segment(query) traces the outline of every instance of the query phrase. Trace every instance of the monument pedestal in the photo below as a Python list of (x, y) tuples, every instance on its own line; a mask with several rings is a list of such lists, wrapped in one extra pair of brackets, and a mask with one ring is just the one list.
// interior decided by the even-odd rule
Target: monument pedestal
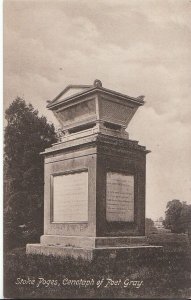
[[(89, 135), (71, 138), (55, 145), (45, 151), (45, 189), (44, 234), (41, 238), (40, 244), (31, 244), (27, 245), (27, 253), (48, 255), (81, 257), (90, 260), (94, 257), (101, 254), (102, 251), (108, 255), (116, 255), (121, 252), (132, 250), (145, 249), (145, 250), (157, 248), (148, 244), (145, 235), (145, 158), (148, 151), (144, 147), (139, 145), (136, 141), (127, 140), (92, 132), (92, 130), (89, 130)], [(76, 200), (75, 205), (70, 210), (71, 202)]]
[(27, 245), (27, 253), (39, 253), (65, 256), (69, 255), (77, 257), (81, 256), (89, 260), (101, 252), (114, 253), (122, 251), (153, 248), (147, 244), (145, 236), (145, 193), (146, 155), (149, 151), (144, 146), (140, 146), (137, 141), (129, 140), (129, 136), (125, 129), (139, 106), (144, 104), (143, 97), (134, 98), (103, 88), (100, 81), (95, 81), (94, 86), (69, 86), (48, 105), (62, 125), (63, 136), (60, 142), (55, 144), (44, 152), (45, 179), (44, 196), (44, 234), (41, 238), (40, 244), (32, 245)]

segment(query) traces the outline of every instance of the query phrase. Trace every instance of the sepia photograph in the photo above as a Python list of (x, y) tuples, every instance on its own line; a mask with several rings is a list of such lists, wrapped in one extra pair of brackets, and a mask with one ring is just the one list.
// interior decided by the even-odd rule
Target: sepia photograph
[(186, 0), (4, 0), (3, 5), (3, 217), (3, 295), (6, 299), (191, 299), (191, 79), (191, 1)]

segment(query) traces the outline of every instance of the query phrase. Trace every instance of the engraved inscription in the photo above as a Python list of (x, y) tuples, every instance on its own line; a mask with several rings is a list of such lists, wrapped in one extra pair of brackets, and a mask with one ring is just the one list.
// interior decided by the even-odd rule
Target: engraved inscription
[(67, 222), (88, 222), (88, 174), (87, 170), (79, 173), (66, 174), (53, 177), (53, 222), (60, 222), (62, 223)]
[(108, 172), (107, 174), (106, 193), (106, 217), (107, 221), (116, 221), (129, 222), (134, 221), (134, 176), (131, 176), (120, 173), (112, 172)]

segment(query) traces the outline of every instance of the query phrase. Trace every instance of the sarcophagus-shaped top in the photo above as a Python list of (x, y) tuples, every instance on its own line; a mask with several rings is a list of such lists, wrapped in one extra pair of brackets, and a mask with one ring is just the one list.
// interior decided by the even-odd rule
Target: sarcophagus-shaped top
[(140, 96), (136, 98), (132, 97), (104, 88), (100, 80), (95, 80), (93, 85), (69, 85), (56, 97), (52, 101), (48, 101), (47, 108), (53, 111), (55, 116), (61, 125), (61, 130), (65, 133), (69, 133), (69, 134), (85, 130), (96, 126), (102, 129), (107, 129), (110, 131), (121, 132), (125, 130), (139, 106), (144, 105), (144, 96)]

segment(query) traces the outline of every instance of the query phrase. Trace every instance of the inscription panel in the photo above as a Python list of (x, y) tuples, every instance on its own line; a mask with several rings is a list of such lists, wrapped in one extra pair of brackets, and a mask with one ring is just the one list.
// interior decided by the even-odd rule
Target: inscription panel
[(134, 221), (134, 176), (126, 175), (121, 173), (113, 172), (109, 172), (107, 173), (106, 184), (106, 220), (110, 222), (114, 221), (125, 222), (130, 222)]
[(82, 172), (55, 176), (53, 178), (53, 222), (63, 223), (68, 222), (88, 222), (88, 174), (87, 170)]

